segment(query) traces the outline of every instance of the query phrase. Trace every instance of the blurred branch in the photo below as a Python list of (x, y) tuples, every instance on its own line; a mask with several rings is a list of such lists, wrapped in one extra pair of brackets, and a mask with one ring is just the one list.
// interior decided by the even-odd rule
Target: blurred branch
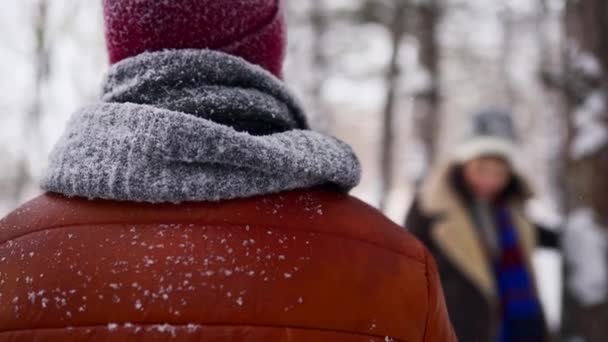
[(58, 37), (64, 33), (69, 30), (70, 26), (72, 26), (78, 12), (84, 1), (78, 0), (69, 0), (66, 5), (67, 9), (61, 13), (61, 19), (57, 20), (58, 26), (55, 28), (49, 28), (48, 31), (49, 31), (47, 41), (48, 44), (52, 44)]

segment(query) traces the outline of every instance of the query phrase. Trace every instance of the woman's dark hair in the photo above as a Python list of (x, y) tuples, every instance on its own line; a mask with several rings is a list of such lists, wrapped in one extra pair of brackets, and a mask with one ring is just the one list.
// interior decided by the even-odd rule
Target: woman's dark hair
[[(464, 179), (463, 165), (458, 164), (452, 167), (448, 174), (449, 183), (458, 196), (467, 203), (471, 203), (474, 199), (474, 195)], [(513, 199), (523, 200), (526, 196), (523, 184), (520, 178), (511, 172), (511, 176), (506, 186), (496, 198), (496, 202), (502, 202)]]

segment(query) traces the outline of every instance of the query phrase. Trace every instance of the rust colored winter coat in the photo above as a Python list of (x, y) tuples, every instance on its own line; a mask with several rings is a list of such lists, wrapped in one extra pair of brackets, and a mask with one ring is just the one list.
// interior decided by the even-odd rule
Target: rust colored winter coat
[(454, 341), (434, 263), (426, 250), (418, 241), (370, 207), (351, 197), (323, 189), (315, 189), (224, 202), (156, 205), (70, 198), (48, 194), (36, 198), (0, 221), (0, 341), (157, 341), (173, 339), (179, 341), (214, 341), (243, 340), (266, 341)]

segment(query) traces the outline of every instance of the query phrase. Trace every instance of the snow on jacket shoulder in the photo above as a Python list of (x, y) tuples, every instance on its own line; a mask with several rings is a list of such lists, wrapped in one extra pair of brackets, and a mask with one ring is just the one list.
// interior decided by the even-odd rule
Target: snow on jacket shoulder
[(269, 341), (454, 341), (434, 263), (425, 248), (408, 233), (362, 202), (346, 195), (326, 189), (313, 189), (218, 202), (203, 202), (180, 204), (146, 204), (72, 198), (48, 194), (36, 198), (0, 221), (0, 341), (165, 341), (224, 341), (228, 340)]

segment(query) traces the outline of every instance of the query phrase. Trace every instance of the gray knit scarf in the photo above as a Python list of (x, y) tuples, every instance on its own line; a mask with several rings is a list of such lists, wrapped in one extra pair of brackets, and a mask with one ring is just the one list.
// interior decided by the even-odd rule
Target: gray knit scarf
[(101, 102), (78, 112), (70, 119), (66, 130), (51, 154), (49, 167), (42, 181), (42, 189), (70, 196), (156, 203), (160, 202), (211, 201), (246, 197), (320, 185), (334, 185), (342, 191), (348, 191), (358, 183), (360, 176), (360, 164), (350, 147), (337, 139), (308, 130), (305, 117), (300, 107), (282, 83), (268, 72), (239, 58), (208, 50), (171, 50), (161, 52), (147, 53), (125, 60), (112, 66), (106, 81)]

